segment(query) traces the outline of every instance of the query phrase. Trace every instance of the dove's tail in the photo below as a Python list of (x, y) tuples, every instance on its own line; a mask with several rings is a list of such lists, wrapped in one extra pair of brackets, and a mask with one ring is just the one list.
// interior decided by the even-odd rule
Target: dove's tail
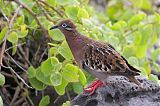
[(143, 88), (142, 84), (134, 77), (136, 76), (127, 76), (128, 79), (137, 85), (141, 88)]

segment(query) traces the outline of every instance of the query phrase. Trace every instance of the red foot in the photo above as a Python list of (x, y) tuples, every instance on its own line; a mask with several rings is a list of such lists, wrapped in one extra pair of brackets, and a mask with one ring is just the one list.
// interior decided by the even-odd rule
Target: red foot
[(84, 91), (89, 92), (90, 95), (92, 95), (98, 87), (104, 86), (105, 85), (102, 81), (98, 80), (95, 80), (92, 84), (91, 82), (91, 86), (90, 84), (86, 89), (85, 87)]

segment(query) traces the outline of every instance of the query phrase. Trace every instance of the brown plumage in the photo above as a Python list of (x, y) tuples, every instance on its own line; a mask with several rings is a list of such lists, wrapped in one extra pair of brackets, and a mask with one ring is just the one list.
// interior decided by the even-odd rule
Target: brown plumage
[(65, 36), (67, 42), (70, 48), (77, 63), (80, 68), (85, 70), (94, 76), (102, 81), (108, 77), (108, 76), (117, 75), (121, 75), (126, 77), (131, 81), (140, 86), (141, 84), (135, 77), (137, 74), (138, 76), (140, 71), (135, 68), (128, 63), (126, 59), (117, 52), (110, 44), (106, 43), (101, 43), (103, 42), (93, 40), (81, 34), (76, 30), (76, 26), (69, 20), (62, 20), (58, 25), (51, 28), (52, 29), (57, 28), (61, 30), (61, 31)]

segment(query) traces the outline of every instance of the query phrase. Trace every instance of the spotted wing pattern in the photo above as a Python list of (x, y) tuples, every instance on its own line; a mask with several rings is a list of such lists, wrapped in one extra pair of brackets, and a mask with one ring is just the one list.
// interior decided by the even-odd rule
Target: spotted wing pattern
[(91, 70), (94, 71), (101, 73), (112, 75), (116, 75), (131, 76), (139, 75), (139, 70), (138, 70), (129, 64), (126, 59), (119, 54), (110, 44), (104, 44), (99, 42), (95, 42), (92, 44), (88, 44), (85, 53), (85, 58), (83, 62), (86, 69), (86, 67)]

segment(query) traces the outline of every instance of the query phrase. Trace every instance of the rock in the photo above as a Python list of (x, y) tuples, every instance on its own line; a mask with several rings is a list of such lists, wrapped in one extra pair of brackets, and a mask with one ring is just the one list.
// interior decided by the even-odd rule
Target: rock
[(89, 93), (84, 92), (80, 94), (71, 101), (71, 106), (77, 105), (82, 106), (160, 106), (160, 86), (159, 86), (153, 82), (141, 77), (136, 77), (142, 84), (143, 85), (143, 89), (139, 87), (133, 83), (129, 81), (128, 80), (126, 77), (120, 76), (113, 76), (115, 77), (107, 78), (109, 79), (105, 82), (109, 83), (108, 86), (101, 87), (97, 89), (95, 93), (92, 95), (87, 94)]

